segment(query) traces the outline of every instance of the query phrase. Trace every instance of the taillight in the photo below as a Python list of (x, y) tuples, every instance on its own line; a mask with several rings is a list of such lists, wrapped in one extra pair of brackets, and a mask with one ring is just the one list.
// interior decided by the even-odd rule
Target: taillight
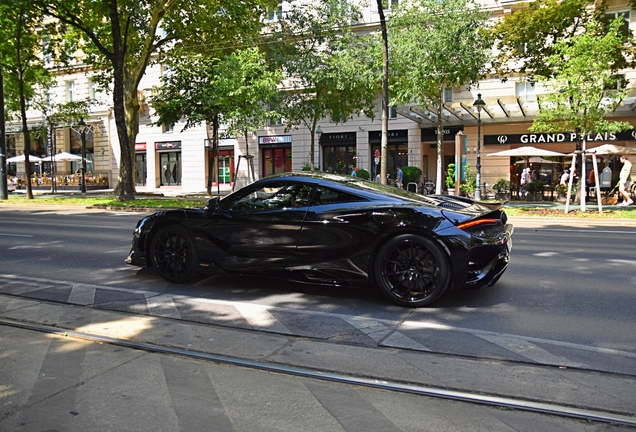
[(483, 218), (485, 219), (470, 220), (472, 221), (465, 222), (457, 225), (458, 228), (464, 230), (471, 228), (477, 227), (481, 225), (492, 224), (496, 224), (501, 221), (497, 219), (487, 218)]

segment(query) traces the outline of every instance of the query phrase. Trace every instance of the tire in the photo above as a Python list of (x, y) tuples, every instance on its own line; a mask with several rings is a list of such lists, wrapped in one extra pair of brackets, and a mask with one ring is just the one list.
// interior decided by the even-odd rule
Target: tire
[(198, 259), (198, 255), (195, 243), (189, 231), (183, 227), (178, 225), (170, 225), (160, 229), (153, 238), (150, 249), (153, 266), (163, 278), (169, 281), (180, 283), (187, 282), (193, 278), (197, 273), (199, 264)]
[(412, 234), (404, 234), (392, 238), (379, 249), (375, 262), (374, 275), (379, 289), (393, 302), (401, 306), (412, 307), (419, 307), (429, 305), (441, 296), (450, 284), (451, 278), (450, 266), (446, 255), (440, 247), (433, 241), (427, 238)]

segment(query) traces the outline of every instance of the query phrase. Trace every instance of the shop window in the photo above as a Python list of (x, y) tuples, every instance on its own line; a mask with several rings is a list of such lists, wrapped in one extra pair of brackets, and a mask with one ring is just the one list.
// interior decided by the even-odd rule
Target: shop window
[(525, 79), (520, 81), (515, 84), (515, 95), (525, 102), (536, 101), (535, 83)]

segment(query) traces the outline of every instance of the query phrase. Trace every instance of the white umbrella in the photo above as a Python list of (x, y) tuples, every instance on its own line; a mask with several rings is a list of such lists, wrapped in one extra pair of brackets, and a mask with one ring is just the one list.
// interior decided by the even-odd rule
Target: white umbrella
[(73, 154), (66, 152), (61, 152), (53, 156), (48, 156), (42, 159), (42, 161), (52, 161), (54, 157), (56, 161), (81, 161), (82, 157), (78, 155)]
[[(19, 162), (24, 163), (25, 161), (25, 155), (23, 154), (21, 155), (12, 157), (7, 159), (6, 162), (9, 163), (15, 163)], [(42, 160), (42, 159), (36, 156), (30, 155), (29, 156), (29, 162), (37, 162)]]
[(627, 147), (610, 144), (604, 144), (597, 147), (587, 149), (587, 154), (606, 155), (623, 155), (636, 154), (636, 148)]
[(523, 157), (542, 156), (540, 157), (551, 156), (565, 156), (565, 154), (548, 150), (541, 149), (530, 146), (521, 147), (488, 154), (487, 156), (492, 156)]
[[(542, 157), (536, 156), (534, 156), (529, 158), (528, 162), (531, 163), (553, 164), (557, 164), (561, 162), (557, 162), (550, 160), (546, 159)], [(517, 165), (522, 163), (524, 162), (519, 161), (514, 163)]]

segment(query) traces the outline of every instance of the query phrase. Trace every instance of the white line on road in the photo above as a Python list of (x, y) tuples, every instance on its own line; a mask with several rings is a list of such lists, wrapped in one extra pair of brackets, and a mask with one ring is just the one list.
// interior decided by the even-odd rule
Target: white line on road
[(4, 233), (0, 233), (0, 236), (4, 236), (21, 237), (26, 237), (31, 238), (35, 236), (33, 235), (28, 235), (14, 234)]

